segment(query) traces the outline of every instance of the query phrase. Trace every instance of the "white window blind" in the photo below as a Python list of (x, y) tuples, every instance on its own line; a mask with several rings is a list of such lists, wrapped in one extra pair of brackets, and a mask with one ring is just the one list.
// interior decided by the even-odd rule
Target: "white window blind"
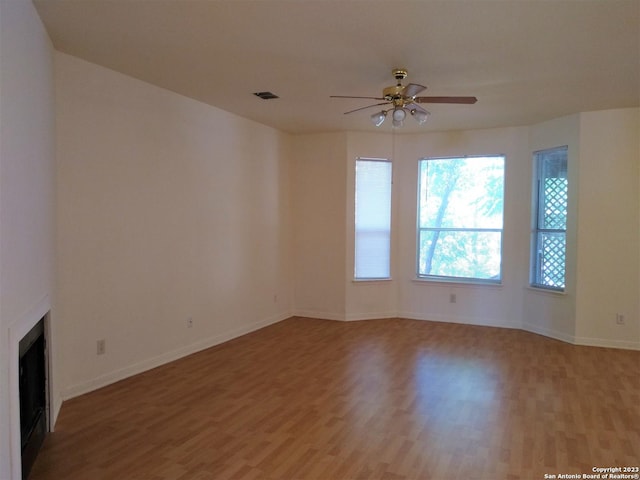
[(392, 163), (388, 160), (358, 158), (356, 162), (355, 209), (355, 256), (354, 275), (356, 279), (385, 279), (390, 278), (390, 247)]

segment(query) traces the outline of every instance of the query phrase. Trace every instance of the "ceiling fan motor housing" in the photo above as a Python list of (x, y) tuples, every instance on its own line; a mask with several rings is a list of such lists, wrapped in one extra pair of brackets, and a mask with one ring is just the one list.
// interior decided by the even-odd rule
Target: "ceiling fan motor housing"
[(388, 101), (393, 103), (395, 107), (400, 107), (404, 106), (406, 99), (403, 94), (404, 88), (401, 83), (408, 75), (408, 70), (400, 68), (396, 68), (392, 70), (393, 77), (397, 80), (397, 84), (393, 86), (383, 89), (383, 95), (384, 99)]
[(383, 89), (383, 96), (385, 100), (390, 101), (401, 101), (403, 98), (402, 91), (403, 93), (404, 87), (401, 85), (397, 85), (389, 87)]

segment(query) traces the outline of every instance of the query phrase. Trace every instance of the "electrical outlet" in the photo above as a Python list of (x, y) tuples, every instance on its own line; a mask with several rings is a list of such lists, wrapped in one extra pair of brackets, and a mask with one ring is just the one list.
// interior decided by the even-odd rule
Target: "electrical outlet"
[(625, 321), (624, 314), (620, 313), (616, 313), (616, 324), (620, 325), (624, 325), (625, 323)]
[(105, 340), (103, 339), (97, 341), (97, 355), (101, 355), (105, 354)]
[(187, 320), (186, 325), (187, 323), (187, 328), (192, 328), (193, 326), (193, 319), (194, 318), (190, 317)]
[(456, 303), (457, 301), (457, 295), (455, 293), (451, 293), (449, 297), (449, 302), (452, 303)]

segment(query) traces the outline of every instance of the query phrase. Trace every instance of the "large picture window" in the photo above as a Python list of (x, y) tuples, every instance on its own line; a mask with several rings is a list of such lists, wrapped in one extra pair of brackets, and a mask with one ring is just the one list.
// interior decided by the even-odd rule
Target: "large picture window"
[(390, 279), (391, 204), (392, 163), (385, 159), (368, 159), (360, 158), (356, 160), (355, 185), (355, 248), (354, 277), (359, 280), (378, 279)]
[(491, 156), (473, 156), (457, 158), (426, 158), (419, 161), (417, 256), (417, 274), (419, 278), (450, 281), (470, 281), (499, 283), (501, 279), (501, 260), (503, 225), (504, 174), (505, 157), (501, 155)]
[(532, 286), (557, 290), (565, 290), (566, 231), (568, 196), (567, 163), (567, 146), (552, 149), (534, 152), (535, 174), (535, 190), (533, 212), (532, 264), (531, 282)]

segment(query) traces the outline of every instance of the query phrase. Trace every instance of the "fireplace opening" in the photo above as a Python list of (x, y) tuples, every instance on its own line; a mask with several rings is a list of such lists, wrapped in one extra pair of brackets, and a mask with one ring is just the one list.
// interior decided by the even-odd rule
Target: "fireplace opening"
[(27, 478), (48, 431), (47, 370), (46, 342), (45, 337), (44, 319), (41, 319), (19, 343), (19, 395), (22, 464), (22, 476), (23, 480)]

